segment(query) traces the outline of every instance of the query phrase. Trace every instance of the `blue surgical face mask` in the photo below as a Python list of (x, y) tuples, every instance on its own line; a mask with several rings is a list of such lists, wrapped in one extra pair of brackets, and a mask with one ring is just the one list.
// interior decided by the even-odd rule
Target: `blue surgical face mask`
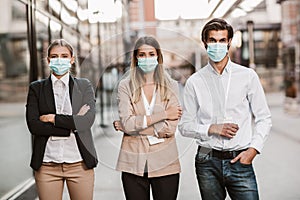
[(52, 71), (57, 75), (64, 75), (71, 67), (71, 59), (69, 58), (51, 58), (50, 61), (49, 66)]
[(207, 46), (207, 52), (210, 59), (215, 62), (220, 62), (226, 55), (228, 51), (228, 44), (226, 43), (208, 43)]
[(137, 58), (138, 60), (138, 66), (144, 73), (148, 73), (153, 72), (158, 64), (157, 57), (158, 56), (153, 56), (155, 57), (141, 58)]

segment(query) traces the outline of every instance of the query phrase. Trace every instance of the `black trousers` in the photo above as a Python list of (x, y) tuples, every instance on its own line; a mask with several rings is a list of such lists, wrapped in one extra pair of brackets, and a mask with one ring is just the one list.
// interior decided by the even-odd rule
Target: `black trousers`
[(142, 176), (138, 176), (130, 173), (122, 172), (122, 179), (123, 187), (126, 199), (127, 200), (150, 200), (150, 186), (152, 190), (153, 200), (176, 200), (178, 192), (179, 184), (179, 174), (176, 174), (158, 177), (149, 178), (146, 173)]

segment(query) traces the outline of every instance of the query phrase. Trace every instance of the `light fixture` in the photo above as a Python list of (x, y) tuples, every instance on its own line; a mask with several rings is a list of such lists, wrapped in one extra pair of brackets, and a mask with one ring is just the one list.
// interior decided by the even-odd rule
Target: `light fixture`
[(62, 27), (60, 24), (52, 20), (50, 20), (50, 27), (51, 31), (56, 32), (56, 31), (60, 31)]
[(84, 9), (84, 11), (80, 6), (77, 11), (77, 18), (78, 16), (79, 20), (84, 21), (88, 19), (89, 17), (89, 10), (88, 9)]
[(207, 17), (205, 18), (208, 18), (211, 14), (212, 16), (212, 13), (215, 9), (218, 4), (219, 4), (220, 0), (210, 0), (208, 4)]
[(255, 7), (259, 5), (263, 0), (245, 0), (238, 6), (241, 8), (245, 11), (248, 12), (252, 11)]
[(73, 0), (62, 0), (63, 3), (65, 7), (66, 7), (70, 10), (74, 12), (76, 12), (78, 8), (78, 4), (77, 1)]
[(223, 0), (219, 6), (217, 8), (213, 14), (214, 17), (223, 17), (228, 11), (236, 2), (238, 0)]
[(231, 14), (231, 17), (236, 18), (238, 18), (246, 15), (248, 13), (243, 10), (239, 8), (237, 8), (233, 10)]
[(61, 15), (61, 17), (62, 21), (63, 21), (67, 24), (73, 25), (78, 23), (78, 19), (77, 18), (70, 15), (68, 11), (64, 8), (62, 8)]
[(36, 19), (40, 22), (44, 24), (46, 26), (48, 26), (48, 17), (47, 17), (39, 12), (40, 11), (36, 11), (35, 13), (36, 15)]
[(59, 14), (61, 9), (61, 3), (59, 1), (55, 0), (49, 0), (49, 7), (53, 10), (54, 10), (55, 13)]

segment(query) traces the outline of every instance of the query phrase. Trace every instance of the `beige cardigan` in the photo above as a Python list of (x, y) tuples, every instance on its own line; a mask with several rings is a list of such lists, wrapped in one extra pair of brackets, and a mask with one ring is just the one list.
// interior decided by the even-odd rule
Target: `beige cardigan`
[[(117, 170), (143, 176), (146, 162), (147, 162), (148, 172), (148, 177), (156, 177), (179, 173), (181, 171), (178, 156), (178, 152), (175, 137), (175, 133), (178, 122), (178, 120), (164, 120), (146, 128), (147, 129), (142, 129), (145, 112), (146, 113), (142, 99), (135, 103), (134, 103), (131, 89), (129, 85), (129, 80), (128, 78), (121, 81), (118, 88), (118, 103), (120, 120), (125, 130), (123, 137), (117, 165)], [(157, 91), (156, 101), (153, 114), (165, 110), (172, 105), (179, 105), (178, 92), (178, 86), (176, 81), (172, 80), (171, 84), (171, 88), (172, 95), (168, 101), (161, 101), (159, 88)], [(154, 135), (154, 129), (156, 130), (160, 138), (166, 139), (163, 143), (153, 145), (149, 145), (146, 135)]]

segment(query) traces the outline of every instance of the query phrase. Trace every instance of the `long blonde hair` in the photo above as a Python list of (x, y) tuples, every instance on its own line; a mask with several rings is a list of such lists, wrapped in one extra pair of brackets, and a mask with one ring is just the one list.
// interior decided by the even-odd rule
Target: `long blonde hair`
[(130, 86), (133, 93), (133, 99), (135, 103), (140, 100), (141, 96), (141, 89), (145, 83), (144, 73), (137, 66), (138, 61), (137, 60), (138, 51), (141, 46), (145, 44), (154, 47), (156, 50), (158, 58), (158, 65), (155, 70), (153, 76), (156, 87), (160, 89), (160, 93), (162, 101), (167, 101), (170, 97), (170, 93), (171, 79), (168, 73), (164, 70), (163, 65), (163, 58), (159, 43), (158, 42), (154, 37), (149, 36), (145, 36), (140, 38), (136, 41), (133, 53), (130, 69)]

